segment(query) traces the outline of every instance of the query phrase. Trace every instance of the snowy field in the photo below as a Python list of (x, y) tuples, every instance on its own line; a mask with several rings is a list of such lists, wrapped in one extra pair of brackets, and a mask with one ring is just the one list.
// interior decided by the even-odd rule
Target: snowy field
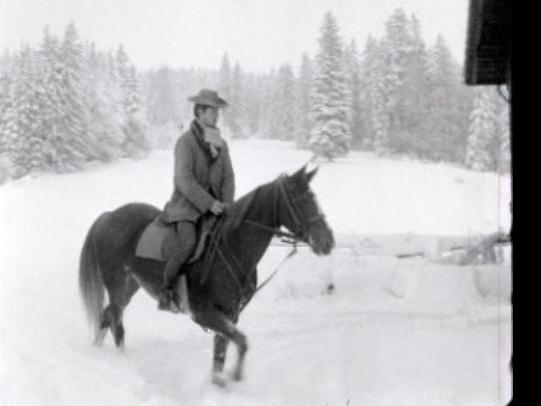
[[(220, 390), (209, 383), (213, 338), (185, 317), (157, 311), (155, 303), (143, 291), (137, 294), (125, 314), (126, 354), (118, 355), (109, 337), (103, 348), (93, 348), (78, 294), (77, 273), (79, 251), (89, 226), (99, 213), (135, 200), (162, 206), (171, 193), (172, 151), (156, 151), (148, 159), (91, 167), (84, 173), (30, 177), (0, 187), (0, 405), (143, 405), (147, 406), (194, 405), (505, 405), (511, 394), (510, 356), (511, 352), (510, 253), (505, 250), (503, 264), (459, 267), (437, 261), (444, 245), (455, 239), (460, 242), (509, 227), (510, 179), (446, 165), (376, 157), (368, 153), (355, 153), (333, 164), (322, 164), (312, 186), (337, 238), (338, 247), (330, 257), (317, 258), (303, 248), (242, 313), (240, 325), (250, 341), (244, 381)], [(293, 172), (310, 157), (285, 142), (245, 141), (231, 144), (239, 196), (283, 172)], [(267, 274), (288, 251), (275, 243), (261, 262), (261, 275)], [(422, 251), (427, 256), (399, 260), (394, 254)], [(325, 292), (330, 282), (337, 288), (331, 296)], [(230, 350), (229, 361), (237, 355)]]

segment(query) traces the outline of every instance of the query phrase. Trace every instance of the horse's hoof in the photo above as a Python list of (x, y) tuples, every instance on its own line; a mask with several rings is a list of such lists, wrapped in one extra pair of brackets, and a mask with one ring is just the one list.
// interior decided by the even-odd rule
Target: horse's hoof
[(212, 383), (220, 387), (226, 387), (227, 381), (225, 377), (222, 373), (213, 373), (212, 376)]

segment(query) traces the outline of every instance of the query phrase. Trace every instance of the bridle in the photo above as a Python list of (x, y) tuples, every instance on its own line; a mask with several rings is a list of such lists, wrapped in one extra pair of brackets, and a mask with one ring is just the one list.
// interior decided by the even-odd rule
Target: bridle
[[(254, 291), (250, 299), (246, 299), (243, 293), (245, 289), (236, 276), (234, 269), (236, 267), (241, 267), (240, 263), (235, 255), (227, 243), (218, 246), (220, 241), (224, 241), (219, 234), (211, 241), (210, 253), (206, 269), (200, 281), (201, 284), (205, 282), (208, 277), (210, 270), (210, 263), (212, 263), (215, 252), (220, 257), (230, 274), (232, 279), (236, 281), (241, 293), (242, 298), (240, 306), (245, 306), (255, 295), (260, 290), (272, 280), (285, 262), (297, 253), (297, 244), (301, 241), (309, 244), (309, 234), (312, 224), (320, 220), (324, 219), (324, 215), (318, 211), (318, 213), (307, 220), (303, 221), (295, 202), (310, 198), (308, 191), (291, 198), (284, 184), (287, 175), (282, 175), (277, 179), (278, 187), (274, 187), (273, 200), (273, 218), (272, 227), (251, 219), (243, 219), (242, 222), (252, 225), (282, 238), (282, 241), (292, 245), (292, 249), (282, 260), (265, 280), (258, 286), (254, 286)], [(278, 222), (278, 205), (280, 196), (282, 197), (288, 212), (295, 226), (295, 230), (291, 232), (282, 231)], [(246, 275), (246, 281), (250, 280), (251, 273), (256, 271), (256, 267)]]
[[(267, 231), (272, 234), (281, 237), (283, 242), (292, 245), (292, 249), (281, 261), (274, 269), (271, 273), (259, 286), (255, 287), (255, 290), (251, 298), (243, 301), (241, 306), (244, 306), (265, 286), (274, 278), (284, 263), (297, 253), (297, 245), (299, 241), (309, 243), (309, 239), (308, 234), (311, 228), (312, 224), (320, 220), (324, 219), (324, 215), (318, 211), (316, 215), (303, 222), (294, 203), (309, 198), (308, 191), (292, 198), (289, 195), (284, 184), (287, 175), (282, 175), (277, 179), (278, 187), (274, 189), (273, 206), (273, 226), (269, 226), (250, 219), (245, 219), (242, 221)], [(293, 232), (286, 232), (281, 230), (278, 221), (278, 194), (279, 192), (295, 225)], [(224, 263), (228, 262), (224, 258)]]
[[(273, 226), (269, 226), (250, 219), (242, 220), (247, 223), (266, 230), (277, 236), (282, 237), (284, 242), (292, 244), (296, 244), (301, 241), (307, 243), (309, 238), (308, 234), (314, 222), (324, 219), (324, 215), (319, 212), (315, 215), (304, 221), (302, 220), (295, 203), (299, 201), (305, 200), (310, 198), (309, 191), (300, 194), (291, 198), (284, 184), (287, 175), (281, 175), (277, 180), (278, 187), (274, 189), (273, 208)], [(278, 193), (279, 193), (295, 226), (295, 230), (290, 230), (293, 232), (286, 232), (281, 230), (278, 221), (278, 206), (279, 198)]]

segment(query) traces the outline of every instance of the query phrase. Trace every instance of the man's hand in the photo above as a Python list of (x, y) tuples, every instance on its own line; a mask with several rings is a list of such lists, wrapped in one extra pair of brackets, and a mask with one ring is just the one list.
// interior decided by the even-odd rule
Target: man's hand
[(229, 206), (225, 203), (221, 202), (217, 200), (215, 200), (212, 205), (210, 209), (210, 210), (213, 214), (217, 216), (223, 214), (224, 210)]
[(231, 205), (231, 204), (223, 202), (221, 202), (222, 212), (223, 214), (227, 214), (228, 211)]

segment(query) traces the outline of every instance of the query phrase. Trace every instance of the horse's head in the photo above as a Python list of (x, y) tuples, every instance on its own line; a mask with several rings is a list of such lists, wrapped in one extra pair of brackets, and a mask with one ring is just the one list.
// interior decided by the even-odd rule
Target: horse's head
[(282, 175), (278, 180), (280, 191), (278, 210), (280, 223), (287, 228), (300, 240), (309, 244), (313, 251), (318, 255), (326, 255), (330, 253), (335, 244), (333, 234), (325, 219), (324, 215), (321, 211), (318, 205), (314, 194), (309, 185), (310, 182), (317, 172), (317, 168), (311, 171), (307, 172), (306, 165), (292, 175)]

